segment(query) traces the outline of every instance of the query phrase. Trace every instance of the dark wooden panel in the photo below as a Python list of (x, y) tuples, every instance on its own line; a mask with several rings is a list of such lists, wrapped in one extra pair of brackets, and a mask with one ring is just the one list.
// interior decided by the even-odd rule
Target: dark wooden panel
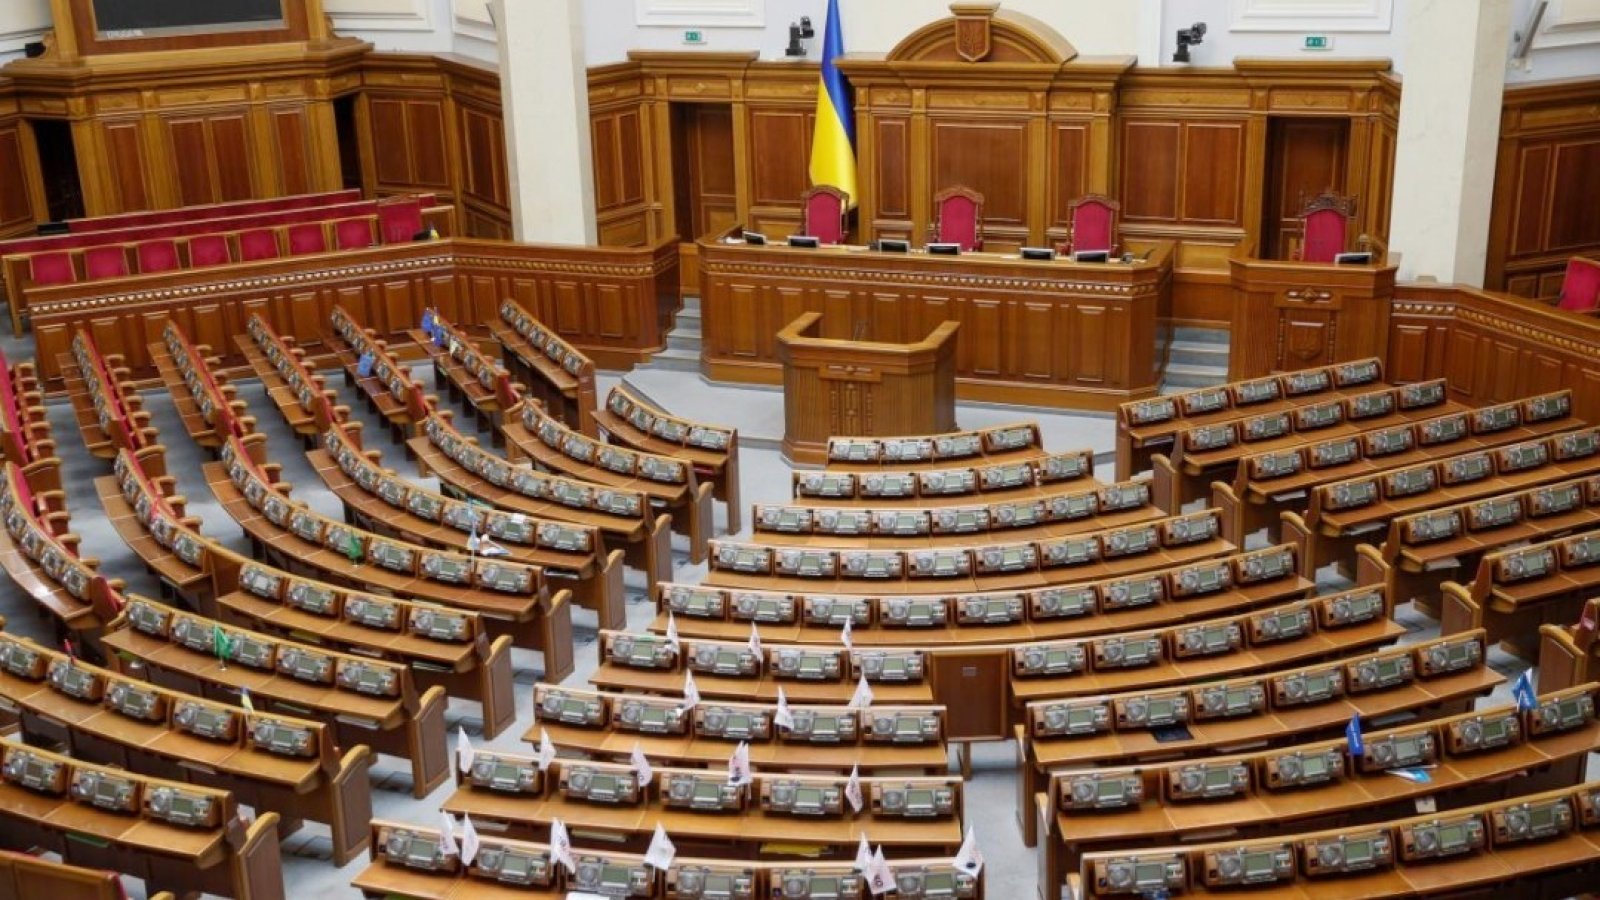
[(644, 154), (644, 145), (640, 115), (636, 109), (628, 109), (616, 115), (618, 156), (625, 164), (620, 166), (620, 200), (627, 205), (644, 201), (643, 173), (648, 162)]
[(1516, 193), (1511, 214), (1511, 252), (1515, 254), (1536, 253), (1542, 251), (1544, 244), (1544, 226), (1549, 213), (1549, 180), (1552, 151), (1548, 144), (1524, 148), (1517, 158)]
[(619, 158), (615, 116), (594, 116), (591, 122), (591, 137), (597, 209), (602, 212), (614, 209), (622, 205), (621, 170), (629, 166), (629, 162)]
[(752, 203), (767, 206), (798, 206), (802, 194), (809, 186), (809, 154), (814, 113), (791, 109), (752, 110), (749, 125)]
[(207, 121), (211, 138), (209, 151), (217, 174), (217, 197), (219, 201), (228, 202), (248, 199), (256, 195), (253, 188), (252, 169), (253, 154), (250, 147), (247, 123), (244, 114), (213, 117)]
[(504, 143), (502, 121), (496, 116), (469, 106), (461, 108), (466, 140), (464, 151), (466, 170), (465, 192), (470, 196), (503, 209), (508, 203), (505, 182)]
[(1123, 216), (1125, 220), (1173, 221), (1177, 219), (1178, 211), (1180, 124), (1173, 122), (1155, 122), (1139, 120), (1124, 121), (1121, 145), (1121, 176)]
[[(145, 180), (145, 157), (140, 136), (140, 125), (136, 122), (109, 122), (101, 126), (108, 157), (103, 162), (112, 172), (112, 182), (117, 194), (117, 211), (132, 211), (148, 209), (150, 205)], [(80, 159), (80, 168), (85, 164)]]
[(1399, 383), (1420, 381), (1426, 378), (1429, 343), (1431, 328), (1424, 324), (1397, 323), (1390, 335), (1390, 354), (1387, 362), (1386, 373), (1389, 380)]
[(272, 110), (273, 132), (277, 147), (280, 183), (285, 194), (291, 195), (311, 192), (311, 153), (308, 143), (308, 131), (305, 111), (301, 108), (291, 107)]
[(985, 195), (984, 218), (986, 224), (1020, 226), (1026, 224), (1028, 165), (1026, 123), (1019, 121), (968, 121), (934, 120), (931, 124), (931, 187), (933, 194), (950, 187), (965, 186)]
[(1547, 249), (1555, 251), (1573, 250), (1600, 243), (1600, 191), (1600, 140), (1561, 143), (1556, 146), (1552, 196), (1561, 200), (1550, 207)]
[(404, 184), (410, 181), (411, 174), (404, 102), (396, 99), (373, 98), (368, 103), (373, 150), (374, 173), (379, 183), (388, 184)]
[(27, 195), (26, 174), (23, 166), (20, 131), (15, 125), (0, 130), (0, 227), (7, 227), (29, 222), (33, 218)]
[(181, 206), (217, 202), (210, 175), (211, 169), (204, 119), (168, 119), (167, 128), (172, 157), (169, 162), (177, 182)]
[(876, 120), (877, 140), (877, 166), (873, 183), (876, 188), (877, 215), (905, 219), (910, 217), (908, 178), (909, 167), (908, 124), (904, 119), (880, 118)]
[(1050, 132), (1050, 147), (1048, 153), (1048, 182), (1051, 201), (1049, 220), (1052, 227), (1067, 227), (1070, 223), (1069, 204), (1086, 193), (1089, 166), (1088, 153), (1088, 126), (1080, 123), (1053, 123)]
[(1211, 225), (1240, 225), (1241, 183), (1243, 168), (1243, 123), (1210, 124), (1186, 123), (1185, 128), (1182, 174), (1182, 219), (1188, 223)]
[(444, 107), (441, 100), (427, 99), (409, 101), (406, 110), (412, 169), (412, 183), (417, 186), (448, 190), (450, 182)]
[(692, 237), (724, 231), (735, 223), (737, 216), (734, 139), (732, 113), (729, 107), (696, 103), (684, 120), (690, 128), (687, 135), (689, 162), (690, 221), (693, 231)]
[(1013, 326), (1012, 332), (1016, 337), (1017, 345), (1012, 376), (1036, 380), (1052, 380), (1056, 375), (1055, 354), (1059, 345), (1054, 329), (1054, 304), (1043, 302), (1023, 302), (1012, 305), (1012, 311), (1018, 320)]

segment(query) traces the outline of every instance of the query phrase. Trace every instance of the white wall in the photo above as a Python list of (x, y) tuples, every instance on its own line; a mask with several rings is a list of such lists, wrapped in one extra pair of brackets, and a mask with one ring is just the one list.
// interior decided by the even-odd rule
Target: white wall
[(452, 51), (450, 0), (323, 0), (325, 11), (331, 16), (336, 33), (372, 42), (379, 50), (429, 53), (447, 53)]
[[(1238, 57), (1339, 58), (1386, 58), (1393, 61), (1397, 70), (1402, 69), (1403, 44), (1396, 29), (1404, 19), (1406, 0), (1206, 0), (1163, 0), (1160, 65), (1175, 66), (1171, 59), (1176, 47), (1176, 32), (1202, 21), (1208, 25), (1203, 43), (1190, 49), (1193, 67), (1227, 67)], [(1308, 33), (1331, 37), (1331, 51), (1304, 51), (1303, 40)], [(1328, 15), (1328, 9), (1340, 9), (1344, 14)]]
[(0, 0), (0, 64), (23, 56), (22, 48), (26, 43), (36, 40), (50, 26), (49, 0)]

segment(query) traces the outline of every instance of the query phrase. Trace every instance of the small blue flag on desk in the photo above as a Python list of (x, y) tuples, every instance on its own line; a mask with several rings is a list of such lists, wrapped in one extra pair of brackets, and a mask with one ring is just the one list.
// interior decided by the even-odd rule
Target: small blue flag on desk
[(1519, 710), (1524, 711), (1532, 711), (1538, 707), (1538, 698), (1532, 682), (1531, 668), (1523, 671), (1514, 683), (1512, 691)]
[(360, 357), (358, 361), (358, 377), (366, 378), (371, 376), (373, 367), (375, 362), (375, 355), (370, 351), (366, 351)]
[(1360, 757), (1364, 752), (1364, 742), (1362, 736), (1359, 713), (1351, 718), (1345, 730), (1348, 752), (1351, 757)]
[(434, 337), (435, 321), (435, 315), (432, 309), (425, 309), (422, 315), (421, 322), (421, 330), (431, 338)]

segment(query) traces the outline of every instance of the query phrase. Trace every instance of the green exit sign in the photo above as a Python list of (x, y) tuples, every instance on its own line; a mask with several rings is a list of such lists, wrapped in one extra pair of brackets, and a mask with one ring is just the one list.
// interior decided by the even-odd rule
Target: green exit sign
[(1305, 35), (1303, 43), (1303, 49), (1307, 51), (1327, 51), (1332, 49), (1332, 41), (1330, 37), (1326, 35)]
[(700, 30), (685, 30), (683, 43), (690, 45), (699, 45), (705, 43), (703, 32)]

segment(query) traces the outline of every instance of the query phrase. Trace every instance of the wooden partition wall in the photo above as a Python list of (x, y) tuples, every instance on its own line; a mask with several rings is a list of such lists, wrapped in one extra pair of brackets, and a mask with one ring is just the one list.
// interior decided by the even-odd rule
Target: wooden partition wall
[(1574, 255), (1600, 255), (1600, 129), (1600, 79), (1585, 79), (1508, 88), (1503, 105), (1485, 284), (1489, 288), (1527, 297), (1552, 298), (1558, 295), (1567, 259)]

